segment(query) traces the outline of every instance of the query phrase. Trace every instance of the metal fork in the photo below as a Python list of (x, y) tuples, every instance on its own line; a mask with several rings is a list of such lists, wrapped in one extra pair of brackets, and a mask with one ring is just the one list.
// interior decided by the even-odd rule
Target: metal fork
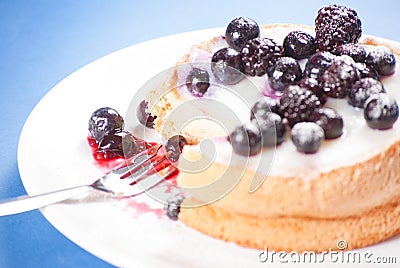
[[(24, 212), (40, 208), (49, 205), (57, 203), (90, 191), (94, 189), (113, 194), (121, 197), (128, 196), (136, 196), (152, 188), (157, 185), (177, 171), (176, 167), (165, 164), (169, 152), (158, 155), (161, 145), (156, 145), (130, 159), (126, 159), (125, 163), (115, 168), (89, 185), (84, 185), (56, 191), (33, 196), (23, 196), (0, 202), (0, 216), (10, 215)], [(158, 169), (164, 169), (168, 166), (171, 166), (163, 176), (155, 175)]]

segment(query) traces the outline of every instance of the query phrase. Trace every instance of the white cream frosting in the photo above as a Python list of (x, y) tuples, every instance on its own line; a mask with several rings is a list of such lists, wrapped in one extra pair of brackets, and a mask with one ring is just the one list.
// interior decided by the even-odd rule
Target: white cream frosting
[[(253, 156), (248, 159), (244, 157), (232, 157), (233, 152), (229, 142), (224, 139), (214, 140), (216, 151), (202, 151), (203, 155), (218, 162), (233, 165), (243, 165), (248, 162), (247, 168), (256, 170), (260, 162), (273, 160), (268, 175), (286, 177), (295, 175), (307, 179), (312, 179), (320, 174), (346, 166), (350, 166), (369, 159), (383, 151), (400, 139), (400, 119), (395, 123), (392, 129), (384, 130), (375, 130), (368, 127), (363, 116), (363, 110), (354, 107), (347, 103), (347, 99), (337, 99), (329, 98), (324, 107), (334, 108), (342, 115), (344, 122), (344, 132), (341, 137), (333, 140), (325, 140), (317, 153), (313, 154), (305, 154), (298, 152), (290, 139), (289, 135), (282, 144), (274, 148), (264, 148), (262, 156)], [(231, 91), (212, 86), (204, 97), (204, 101), (208, 98), (213, 99), (231, 108), (242, 122), (249, 121), (250, 108), (261, 96), (260, 92), (269, 91), (267, 76), (261, 77), (249, 77), (230, 87)], [(197, 47), (193, 47), (190, 54), (190, 63), (195, 64), (199, 61), (210, 61), (213, 52), (228, 45), (222, 38), (217, 40), (211, 51), (204, 51)], [(381, 79), (388, 94), (396, 99), (400, 104), (400, 69), (397, 64), (396, 73)], [(272, 38), (281, 45), (286, 34), (296, 28), (275, 27), (261, 30), (261, 36)], [(179, 92), (184, 99), (194, 99), (184, 86), (180, 86)], [(259, 88), (259, 92), (247, 91), (252, 82)], [(180, 72), (177, 80), (183, 83), (186, 72)], [(314, 35), (313, 30), (299, 26), (296, 29), (302, 30)], [(241, 100), (238, 96), (245, 96), (246, 101)], [(210, 71), (211, 83), (213, 78)], [(398, 63), (399, 57), (395, 56)], [(228, 131), (233, 130), (228, 127)]]

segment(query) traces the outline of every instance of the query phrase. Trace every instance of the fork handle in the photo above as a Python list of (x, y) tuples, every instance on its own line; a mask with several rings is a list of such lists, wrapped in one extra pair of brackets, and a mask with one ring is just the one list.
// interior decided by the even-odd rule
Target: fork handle
[(36, 209), (52, 204), (62, 201), (66, 200), (73, 197), (87, 192), (93, 189), (93, 187), (89, 185), (83, 185), (85, 186), (80, 186), (57, 191), (42, 194), (33, 196), (26, 195), (10, 199), (6, 201), (0, 202), (0, 216), (10, 215), (24, 212)]

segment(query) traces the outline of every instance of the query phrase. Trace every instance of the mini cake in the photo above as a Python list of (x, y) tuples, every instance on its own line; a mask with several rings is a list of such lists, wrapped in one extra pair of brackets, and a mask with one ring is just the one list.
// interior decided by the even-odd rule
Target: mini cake
[[(217, 37), (194, 46), (190, 52), (181, 59), (166, 85), (170, 90), (162, 95), (157, 88), (148, 97), (148, 107), (156, 130), (166, 137), (179, 133), (187, 137), (191, 145), (185, 146), (179, 161), (180, 172), (176, 183), (187, 191), (178, 218), (187, 225), (213, 237), (253, 248), (290, 251), (312, 250), (318, 252), (336, 248), (337, 241), (346, 240), (350, 250), (379, 242), (400, 233), (400, 124), (397, 119), (399, 115), (400, 87), (399, 67), (395, 65), (400, 56), (400, 43), (362, 34), (360, 20), (354, 10), (341, 6), (333, 5), (319, 9), (314, 28), (302, 25), (286, 24), (275, 24), (260, 26), (249, 18), (235, 18), (227, 27), (225, 36)], [(196, 120), (183, 125), (173, 113), (188, 102), (192, 103), (193, 115), (204, 115)], [(235, 116), (225, 118), (214, 111), (228, 107), (235, 111)], [(205, 138), (213, 142), (214, 150), (208, 151), (201, 147)], [(206, 100), (222, 103), (219, 108), (207, 110)], [(220, 179), (223, 191), (208, 186), (217, 184)], [(196, 172), (186, 171), (188, 162)], [(213, 116), (219, 120), (208, 120), (207, 116)]]

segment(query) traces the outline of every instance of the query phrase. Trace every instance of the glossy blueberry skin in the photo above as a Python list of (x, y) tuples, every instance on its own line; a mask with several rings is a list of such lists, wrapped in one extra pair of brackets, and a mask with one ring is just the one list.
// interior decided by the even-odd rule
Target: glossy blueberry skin
[(272, 147), (280, 144), (284, 141), (286, 132), (286, 125), (283, 120), (278, 114), (270, 112), (261, 116), (256, 116), (256, 118), (252, 120), (253, 123), (258, 125), (260, 129), (262, 137), (262, 143), (263, 147)]
[(237, 154), (245, 156), (251, 156), (259, 153), (262, 147), (262, 136), (259, 128), (256, 124), (252, 123), (248, 123), (238, 127), (232, 132), (228, 138), (231, 144), (233, 149)]
[(291, 131), (291, 138), (293, 143), (298, 151), (304, 153), (309, 154), (316, 153), (319, 149), (324, 139), (324, 132), (322, 128), (317, 124), (313, 122), (301, 122), (294, 125)]
[(300, 66), (298, 62), (294, 58), (288, 57), (280, 57), (272, 67), (268, 69), (268, 79), (270, 87), (276, 91), (284, 91), (289, 85), (293, 85), (297, 83), (302, 77), (302, 71)]
[(364, 63), (366, 59), (367, 54), (365, 49), (362, 45), (358, 44), (351, 43), (347, 43), (340, 46), (336, 48), (332, 51), (332, 53), (338, 56), (343, 55), (347, 55), (353, 58), (354, 61), (357, 62)]
[(366, 63), (370, 66), (371, 66), (376, 70), (378, 74), (384, 76), (393, 74), (395, 70), (396, 64), (396, 59), (393, 53), (386, 47), (381, 46), (383, 47), (377, 47), (368, 53), (366, 60)]
[(365, 103), (364, 112), (364, 117), (369, 127), (375, 129), (383, 130), (392, 128), (393, 125), (397, 120), (399, 116), (399, 108), (396, 100), (392, 98), (385, 93), (378, 93), (380, 94), (375, 94), (368, 98)]
[(249, 18), (243, 17), (239, 17), (232, 20), (228, 25), (226, 29), (225, 38), (229, 46), (238, 51), (240, 51), (244, 43), (249, 40), (258, 37), (260, 33), (260, 29), (257, 23), (253, 20)]
[(324, 131), (325, 137), (325, 139), (334, 139), (339, 137), (343, 134), (343, 130), (344, 124), (342, 116), (335, 110), (331, 108), (319, 108), (321, 109), (316, 109), (311, 115), (309, 119), (309, 121), (317, 123)]
[(250, 116), (250, 119), (253, 119), (257, 117), (261, 117), (265, 116), (269, 113), (272, 112), (278, 114), (279, 114), (280, 108), (280, 104), (278, 99), (273, 99), (268, 97), (264, 97), (264, 98), (258, 101), (253, 105)]
[(141, 151), (145, 149), (138, 145), (134, 136), (125, 130), (120, 132), (110, 133), (104, 137), (99, 143), (97, 152), (102, 154), (109, 158), (118, 157), (123, 157), (128, 158), (132, 157)]
[(386, 91), (382, 83), (379, 81), (369, 77), (370, 78), (363, 78), (355, 82), (352, 87), (349, 91), (348, 96), (348, 103), (353, 106), (356, 107), (360, 108), (364, 108), (365, 102), (371, 95), (379, 93), (385, 93)]
[(143, 100), (139, 103), (139, 104), (136, 111), (136, 115), (140, 123), (145, 126), (149, 128), (154, 128), (154, 120), (158, 117), (151, 115), (148, 111), (148, 105), (147, 101)]
[(244, 78), (245, 76), (243, 72), (243, 67), (240, 53), (231, 48), (226, 47), (221, 49), (214, 53), (211, 60), (212, 64), (211, 65), (211, 69), (214, 76), (217, 80), (223, 84), (230, 85), (236, 84)]
[(102, 141), (104, 137), (110, 133), (113, 133), (122, 131), (124, 127), (124, 120), (120, 114), (114, 109), (109, 107), (105, 107), (98, 109), (91, 115), (88, 123), (88, 127), (89, 133), (95, 140), (98, 143)]
[(355, 66), (358, 70), (360, 74), (361, 78), (365, 78), (369, 77), (375, 79), (375, 80), (379, 80), (379, 77), (377, 71), (372, 67), (366, 64), (367, 63), (356, 62)]
[(185, 198), (181, 195), (177, 194), (170, 197), (166, 200), (167, 202), (164, 206), (164, 211), (165, 213), (170, 219), (175, 221), (179, 219), (178, 218), (180, 211), (181, 205), (184, 199)]
[(171, 161), (176, 162), (181, 154), (184, 146), (188, 144), (188, 142), (185, 137), (184, 137), (181, 135), (174, 135), (168, 139), (165, 145), (165, 148), (166, 152), (169, 152), (168, 156), (167, 156)]
[(193, 95), (197, 97), (202, 97), (207, 91), (210, 85), (210, 80), (208, 72), (204, 70), (197, 68), (193, 68), (189, 73), (186, 79), (186, 85), (189, 92)]
[(325, 71), (331, 64), (335, 58), (336, 56), (329, 52), (317, 52), (309, 58), (306, 64), (304, 71), (304, 77), (308, 77), (313, 78), (319, 81), (321, 77)]
[(283, 44), (284, 52), (286, 56), (292, 57), (298, 60), (310, 57), (312, 55), (316, 52), (316, 46), (314, 37), (309, 34), (302, 31), (291, 31), (284, 39)]

